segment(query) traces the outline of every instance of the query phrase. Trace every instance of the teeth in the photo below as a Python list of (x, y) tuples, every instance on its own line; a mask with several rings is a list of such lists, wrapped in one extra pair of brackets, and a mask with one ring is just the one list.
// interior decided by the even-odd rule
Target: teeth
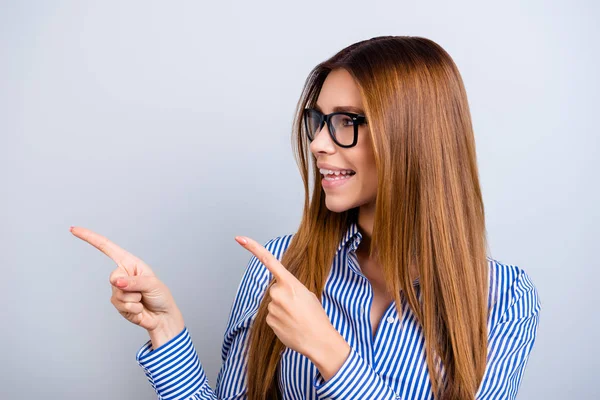
[(319, 168), (320, 173), (325, 176), (330, 175), (339, 176), (340, 174), (343, 175), (349, 175), (353, 172), (350, 170), (335, 170), (337, 171), (325, 169), (321, 168), (320, 170)]
[(330, 181), (336, 181), (341, 180), (350, 179), (351, 175), (344, 175), (340, 176), (332, 175), (325, 175), (324, 179)]

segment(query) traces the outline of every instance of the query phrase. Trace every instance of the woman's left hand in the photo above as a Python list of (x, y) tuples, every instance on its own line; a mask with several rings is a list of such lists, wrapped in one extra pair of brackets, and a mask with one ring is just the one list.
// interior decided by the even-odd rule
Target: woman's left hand
[(276, 281), (269, 290), (271, 300), (268, 307), (267, 323), (284, 345), (293, 350), (306, 356), (320, 369), (326, 369), (325, 364), (333, 368), (340, 366), (349, 354), (350, 347), (331, 323), (317, 296), (306, 288), (298, 279), (285, 268), (274, 255), (258, 243), (250, 238), (238, 236), (235, 240), (259, 259), (273, 275)]

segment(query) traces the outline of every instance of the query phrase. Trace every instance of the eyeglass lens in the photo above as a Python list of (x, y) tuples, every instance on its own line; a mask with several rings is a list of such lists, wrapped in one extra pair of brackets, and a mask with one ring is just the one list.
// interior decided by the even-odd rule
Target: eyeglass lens
[[(336, 114), (330, 117), (330, 123), (328, 127), (337, 142), (342, 145), (351, 145), (354, 140), (354, 122), (351, 117), (343, 114)], [(313, 110), (307, 110), (307, 126), (309, 138), (313, 140), (320, 129), (323, 119), (323, 115)]]

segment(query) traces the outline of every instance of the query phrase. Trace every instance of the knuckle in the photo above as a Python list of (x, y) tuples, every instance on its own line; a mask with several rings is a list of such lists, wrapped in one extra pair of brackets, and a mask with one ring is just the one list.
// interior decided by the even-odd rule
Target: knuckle
[(276, 301), (278, 296), (278, 292), (275, 287), (274, 289), (273, 287), (269, 290), (269, 294), (272, 300), (275, 301)]
[(272, 255), (268, 250), (267, 252), (266, 250), (261, 253), (261, 258), (264, 264), (272, 260)]
[(118, 311), (123, 312), (128, 312), (127, 307), (126, 309), (125, 303), (121, 302), (116, 302), (115, 307)]

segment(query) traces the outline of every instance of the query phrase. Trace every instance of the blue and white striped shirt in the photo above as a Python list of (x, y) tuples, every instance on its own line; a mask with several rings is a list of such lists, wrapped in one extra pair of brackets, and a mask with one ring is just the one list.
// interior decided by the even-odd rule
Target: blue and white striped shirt
[[(308, 358), (288, 348), (282, 354), (277, 381), (284, 399), (433, 399), (426, 361), (423, 331), (405, 302), (403, 323), (401, 328), (393, 301), (385, 312), (374, 337), (371, 329), (370, 312), (373, 292), (368, 280), (361, 271), (355, 253), (362, 237), (355, 222), (350, 227), (340, 243), (322, 295), (322, 304), (333, 325), (349, 344), (352, 350), (338, 372), (326, 382)], [(237, 291), (226, 327), (222, 349), (222, 363), (214, 391), (210, 386), (187, 328), (154, 351), (149, 340), (138, 352), (136, 358), (160, 399), (246, 399), (246, 360), (244, 353), (250, 329), (272, 275), (253, 255), (248, 265)], [(488, 322), (488, 358), (484, 377), (476, 396), (476, 400), (493, 399), (515, 399), (535, 339), (539, 320), (540, 302), (536, 288), (524, 270), (514, 265), (506, 265), (487, 257), (490, 273), (490, 314)], [(280, 260), (293, 235), (286, 235), (271, 240), (264, 246)], [(420, 296), (418, 277), (414, 282)]]

